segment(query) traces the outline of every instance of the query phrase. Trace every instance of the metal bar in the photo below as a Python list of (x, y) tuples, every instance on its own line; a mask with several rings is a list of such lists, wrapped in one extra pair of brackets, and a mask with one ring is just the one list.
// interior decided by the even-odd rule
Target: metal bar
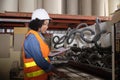
[(30, 20), (20, 19), (4, 19), (0, 18), (0, 22), (24, 22), (22, 23), (27, 22), (27, 23), (30, 22)]
[(101, 68), (90, 65), (81, 63), (73, 62), (74, 61), (70, 61), (67, 63), (71, 66), (76, 68), (77, 69), (82, 70), (88, 73), (101, 77), (106, 79), (107, 80), (111, 80), (112, 78), (112, 72), (108, 70), (108, 71)]

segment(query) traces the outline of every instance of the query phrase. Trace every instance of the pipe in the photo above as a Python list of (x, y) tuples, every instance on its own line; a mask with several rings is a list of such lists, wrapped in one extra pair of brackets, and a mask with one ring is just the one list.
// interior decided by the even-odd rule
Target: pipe
[(66, 0), (67, 10), (67, 14), (76, 15), (78, 15), (78, 0)]
[(18, 0), (0, 0), (0, 11), (7, 11), (18, 12)]
[(0, 22), (30, 22), (30, 20), (20, 19), (4, 19), (0, 18)]
[(19, 0), (19, 12), (33, 12), (37, 7), (37, 0)]
[(81, 3), (82, 8), (82, 12), (81, 10), (82, 15), (89, 16), (93, 15), (92, 14), (92, 0), (82, 0), (82, 5)]
[[(68, 37), (69, 33), (70, 35), (71, 29), (72, 28), (68, 28), (65, 35), (60, 38), (59, 36), (54, 36), (52, 40), (52, 41), (54, 44), (54, 48), (58, 48), (57, 45), (64, 43), (66, 43), (66, 41)], [(75, 37), (76, 36), (74, 36), (69, 43), (70, 45), (72, 43)], [(57, 40), (59, 41), (55, 41), (55, 38), (59, 39)], [(68, 43), (68, 42), (67, 41), (67, 43)]]

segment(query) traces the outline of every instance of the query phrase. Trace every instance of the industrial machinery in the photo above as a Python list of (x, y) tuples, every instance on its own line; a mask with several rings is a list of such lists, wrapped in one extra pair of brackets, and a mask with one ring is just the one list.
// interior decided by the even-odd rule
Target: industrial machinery
[[(64, 35), (59, 37), (58, 35), (54, 36), (53, 37), (52, 41), (54, 45), (53, 44), (54, 49), (57, 49), (61, 47), (67, 48), (69, 47), (70, 49), (63, 54), (62, 55), (54, 56), (52, 61), (55, 66), (57, 64), (61, 65), (69, 67), (73, 67), (73, 68), (81, 71), (82, 70), (88, 73), (90, 73), (98, 76), (101, 77), (106, 80), (111, 80), (112, 78), (112, 53), (111, 36), (111, 30), (112, 24), (109, 22), (101, 22), (99, 18), (97, 18), (95, 24), (91, 26), (89, 26), (85, 23), (82, 23), (80, 24), (75, 28), (74, 29), (68, 28), (65, 34)], [(88, 79), (86, 80), (91, 80), (89, 79)], [(74, 45), (71, 45), (72, 44)]]

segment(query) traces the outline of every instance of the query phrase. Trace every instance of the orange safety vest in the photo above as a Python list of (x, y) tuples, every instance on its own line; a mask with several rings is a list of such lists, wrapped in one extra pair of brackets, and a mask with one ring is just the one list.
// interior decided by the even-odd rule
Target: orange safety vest
[[(47, 73), (37, 65), (33, 59), (34, 58), (26, 58), (25, 56), (25, 52), (23, 48), (23, 54), (24, 68), (24, 80), (47, 80), (48, 76), (48, 73)], [(50, 53), (48, 45), (46, 44), (40, 36), (39, 33), (33, 30), (31, 30), (26, 34), (26, 38), (29, 34), (34, 34), (40, 45), (41, 51), (44, 58), (49, 62), (50, 62), (50, 61), (48, 57), (49, 51)]]

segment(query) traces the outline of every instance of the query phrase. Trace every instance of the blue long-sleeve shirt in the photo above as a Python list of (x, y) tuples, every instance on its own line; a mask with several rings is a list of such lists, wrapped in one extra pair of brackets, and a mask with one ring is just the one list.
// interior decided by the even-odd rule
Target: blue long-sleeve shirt
[(52, 70), (53, 68), (53, 66), (47, 61), (45, 59), (42, 55), (42, 52), (41, 52), (39, 43), (35, 36), (32, 34), (31, 34), (25, 39), (24, 44), (24, 49), (26, 54), (24, 55), (28, 58), (31, 58), (32, 57), (38, 66), (42, 68), (44, 71), (48, 72)]

